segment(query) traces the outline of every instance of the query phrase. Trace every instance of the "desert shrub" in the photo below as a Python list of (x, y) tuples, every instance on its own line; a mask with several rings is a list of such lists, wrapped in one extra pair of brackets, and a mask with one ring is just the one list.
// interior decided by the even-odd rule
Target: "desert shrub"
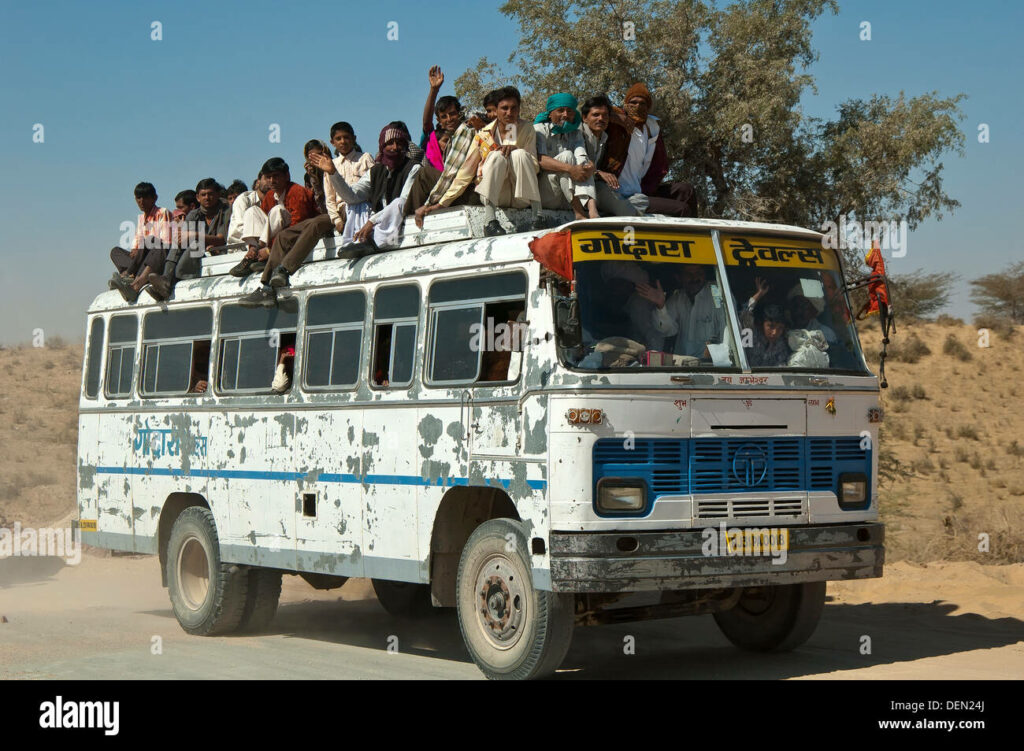
[(1011, 319), (1003, 316), (982, 314), (975, 317), (973, 323), (977, 329), (986, 329), (1002, 337), (1009, 338), (1014, 336), (1017, 332), (1017, 328)]
[(964, 447), (957, 446), (954, 450), (954, 460), (958, 463), (965, 463), (969, 461), (970, 457), (969, 453)]
[(893, 296), (893, 304), (899, 315), (909, 318), (918, 318), (925, 319), (934, 315), (948, 304), (952, 287), (959, 276), (953, 272), (926, 272), (920, 269), (910, 273), (890, 275), (889, 283)]
[(948, 327), (961, 326), (965, 325), (962, 319), (951, 316), (944, 313), (939, 315), (935, 319), (935, 323), (941, 326)]
[(931, 354), (931, 351), (925, 343), (915, 334), (911, 334), (905, 340), (890, 347), (890, 357), (894, 360), (910, 364), (917, 363), (921, 358)]
[(897, 386), (889, 389), (888, 394), (894, 401), (909, 401), (912, 397), (911, 391), (907, 387), (901, 386)]
[(963, 343), (958, 340), (953, 334), (948, 334), (943, 344), (943, 353), (964, 362), (972, 360), (973, 356)]
[(1024, 447), (1019, 445), (1017, 440), (1015, 439), (1008, 445), (1006, 449), (1006, 453), (1012, 456), (1019, 457), (1024, 456)]
[(912, 394), (914, 399), (923, 400), (927, 399), (926, 391), (923, 386), (919, 383), (915, 383), (912, 388)]
[(964, 425), (957, 428), (956, 434), (957, 438), (964, 438), (972, 440), (980, 440), (977, 430), (973, 425)]

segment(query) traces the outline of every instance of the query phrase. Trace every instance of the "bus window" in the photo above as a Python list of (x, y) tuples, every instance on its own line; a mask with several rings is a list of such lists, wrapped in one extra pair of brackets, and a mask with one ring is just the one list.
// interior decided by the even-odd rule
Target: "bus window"
[(107, 362), (105, 384), (105, 393), (108, 398), (124, 398), (130, 395), (132, 388), (138, 324), (136, 315), (122, 315), (111, 317), (109, 325)]
[(838, 263), (834, 253), (821, 247), (819, 243), (785, 238), (750, 236), (726, 236), (724, 246), (729, 282), (735, 298), (745, 355), (752, 369), (779, 368), (809, 370), (843, 370), (864, 372), (865, 367), (858, 344), (852, 316), (839, 282)]
[(188, 393), (205, 393), (208, 389), (211, 341), (207, 340), (194, 342), (192, 357), (192, 369)]
[(96, 316), (91, 323), (89, 337), (88, 360), (86, 365), (85, 396), (90, 399), (95, 399), (98, 393), (100, 377), (100, 366), (103, 352), (104, 338), (104, 322), (102, 318)]
[(184, 395), (190, 392), (194, 362), (194, 347), (211, 339), (212, 311), (208, 308), (190, 308), (156, 312), (145, 315), (143, 326), (143, 360), (142, 393), (146, 396), (167, 396)]
[(429, 381), (438, 384), (448, 384), (509, 381), (509, 363), (511, 359), (506, 342), (509, 315), (514, 322), (525, 309), (526, 277), (519, 272), (498, 275), (437, 281), (431, 286), (429, 296), (431, 332)]
[(359, 369), (366, 303), (364, 291), (351, 290), (343, 292), (311, 296), (307, 303), (304, 356), (304, 382), (308, 389), (337, 389), (353, 388), (358, 381)]
[(377, 387), (396, 387), (409, 385), (412, 379), (420, 304), (420, 293), (417, 285), (404, 285), (396, 287), (386, 287), (378, 289), (374, 298), (374, 346), (371, 370), (372, 384)]
[(278, 309), (249, 309), (233, 305), (222, 308), (220, 318), (220, 361), (219, 390), (225, 393), (274, 393), (272, 386), (282, 353), (288, 346), (294, 349), (297, 314)]

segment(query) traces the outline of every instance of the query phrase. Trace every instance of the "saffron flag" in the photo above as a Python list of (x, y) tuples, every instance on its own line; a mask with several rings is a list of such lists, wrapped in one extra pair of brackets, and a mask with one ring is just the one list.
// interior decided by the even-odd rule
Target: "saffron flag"
[(529, 246), (534, 257), (541, 265), (567, 280), (572, 280), (573, 276), (571, 234), (569, 229), (545, 234), (529, 242)]
[(886, 311), (889, 305), (888, 291), (885, 279), (885, 265), (879, 246), (876, 240), (867, 256), (865, 261), (871, 270), (868, 286), (868, 300), (859, 313), (858, 319), (868, 315), (878, 315), (883, 305)]

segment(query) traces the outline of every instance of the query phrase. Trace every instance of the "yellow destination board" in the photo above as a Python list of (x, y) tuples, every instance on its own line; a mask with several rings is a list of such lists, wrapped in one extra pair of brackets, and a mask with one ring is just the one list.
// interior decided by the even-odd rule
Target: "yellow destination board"
[(677, 233), (634, 231), (628, 228), (624, 231), (596, 230), (573, 232), (571, 237), (573, 262), (608, 260), (712, 264), (716, 262), (714, 248), (709, 234)]
[(771, 236), (741, 235), (723, 235), (721, 240), (726, 266), (805, 268), (836, 270), (840, 267), (834, 250), (823, 248), (819, 241)]

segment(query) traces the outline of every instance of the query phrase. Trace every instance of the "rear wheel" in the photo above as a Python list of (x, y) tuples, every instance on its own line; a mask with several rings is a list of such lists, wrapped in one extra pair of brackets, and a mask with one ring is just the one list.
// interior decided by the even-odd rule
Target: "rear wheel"
[(537, 590), (533, 586), (527, 540), (519, 521), (501, 518), (484, 522), (471, 535), (462, 552), (457, 579), (457, 605), (460, 627), (467, 647), (475, 663), (489, 679), (527, 679), (551, 675), (562, 662), (570, 646), (574, 624), (574, 595)]
[(800, 584), (754, 587), (746, 588), (735, 607), (728, 610), (715, 613), (714, 617), (723, 634), (734, 644), (743, 649), (758, 651), (788, 651), (804, 643), (814, 632), (824, 607), (826, 588), (825, 581)]
[(431, 590), (430, 585), (377, 579), (372, 579), (373, 587), (380, 605), (391, 615), (398, 617), (420, 617), (432, 614), (434, 610), (431, 598)]
[(282, 575), (280, 571), (260, 568), (250, 568), (248, 572), (247, 592), (245, 605), (238, 630), (247, 633), (254, 633), (266, 629), (272, 621), (276, 613), (278, 607), (282, 584)]
[(243, 566), (221, 562), (219, 540), (213, 515), (209, 509), (202, 507), (191, 507), (184, 510), (175, 521), (169, 538), (166, 562), (168, 588), (174, 614), (185, 632), (197, 635), (214, 635), (228, 633), (238, 628), (244, 613), (248, 586), (248, 570)]

